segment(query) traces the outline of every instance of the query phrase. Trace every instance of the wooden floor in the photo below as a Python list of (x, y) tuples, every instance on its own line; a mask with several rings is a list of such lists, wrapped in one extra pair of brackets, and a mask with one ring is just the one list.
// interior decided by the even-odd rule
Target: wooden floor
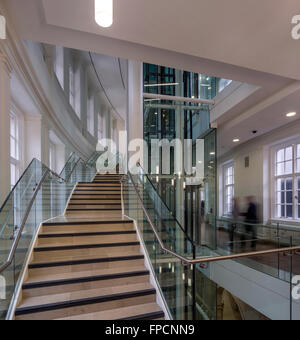
[(21, 299), (15, 314), (16, 320), (141, 320), (145, 319), (151, 320), (164, 319), (164, 314), (156, 303), (156, 291), (150, 283), (149, 273), (144, 264), (144, 260), (133, 223), (122, 216), (120, 179), (118, 175), (97, 175), (92, 183), (79, 183), (74, 191), (67, 208), (65, 216), (56, 218), (47, 223), (43, 224), (33, 251), (33, 256), (28, 268), (28, 274), (23, 286)]

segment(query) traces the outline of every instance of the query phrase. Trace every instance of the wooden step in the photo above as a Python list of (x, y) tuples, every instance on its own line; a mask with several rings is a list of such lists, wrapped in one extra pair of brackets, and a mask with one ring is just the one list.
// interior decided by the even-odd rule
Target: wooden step
[(80, 219), (88, 217), (90, 219), (97, 219), (101, 218), (105, 219), (108, 218), (121, 219), (122, 217), (122, 211), (120, 210), (105, 210), (101, 211), (93, 210), (89, 211), (79, 210), (70, 210), (72, 211), (67, 210), (66, 215), (69, 218), (76, 218)]
[(47, 248), (42, 250), (36, 249), (34, 251), (34, 259), (33, 263), (46, 262), (72, 261), (83, 259), (92, 259), (109, 257), (128, 256), (139, 254), (140, 250), (140, 246), (138, 242), (132, 242), (131, 244), (127, 243), (114, 244), (114, 246), (109, 246), (108, 244), (102, 245), (97, 245), (78, 247), (53, 247), (48, 250)]
[(104, 198), (101, 199), (97, 198), (84, 199), (78, 198), (73, 198), (70, 200), (70, 204), (108, 204), (121, 204), (121, 200), (118, 196), (117, 198), (113, 199), (115, 198), (110, 199)]
[(156, 292), (150, 283), (137, 284), (80, 291), (70, 293), (50, 295), (24, 298), (21, 304), (17, 309), (15, 314), (17, 320), (45, 320), (61, 318), (110, 310), (139, 305), (144, 305), (150, 303), (155, 303), (156, 297)]
[(81, 189), (79, 190), (88, 189), (86, 190), (93, 189), (108, 189), (106, 188), (119, 189), (120, 191), (121, 187), (120, 183), (116, 184), (113, 184), (109, 182), (108, 183), (98, 184), (86, 184), (82, 185), (82, 184), (77, 185), (76, 190)]
[(127, 231), (134, 230), (133, 222), (129, 220), (119, 220), (87, 221), (74, 221), (64, 222), (48, 223), (44, 223), (42, 227), (42, 233), (61, 233), (68, 232), (66, 233), (87, 232), (106, 232)]
[(88, 199), (97, 200), (121, 200), (121, 192), (119, 195), (118, 193), (112, 194), (92, 194), (82, 194), (74, 193), (72, 196), (71, 200), (78, 200), (85, 199), (90, 200)]
[(71, 320), (85, 321), (108, 320), (120, 320), (129, 318), (133, 320), (155, 320), (159, 318), (164, 318), (164, 314), (156, 303), (150, 303), (142, 305), (136, 305), (117, 309), (109, 310), (103, 312), (99, 312), (87, 314), (84, 314), (76, 316), (72, 316), (60, 319), (60, 320), (64, 321)]
[(111, 197), (111, 195), (121, 195), (121, 190), (117, 189), (112, 190), (110, 189), (102, 190), (104, 189), (97, 189), (85, 190), (77, 189), (74, 191), (74, 195), (107, 195), (107, 197)]
[(121, 204), (119, 203), (111, 203), (107, 204), (101, 203), (103, 204), (95, 203), (84, 204), (78, 203), (70, 203), (68, 206), (67, 210), (87, 210), (85, 211), (94, 210), (121, 210)]
[(90, 258), (66, 261), (50, 262), (34, 262), (29, 265), (29, 276), (31, 277), (43, 275), (58, 275), (68, 273), (73, 273), (89, 271), (104, 270), (119, 268), (128, 268), (140, 266), (144, 265), (144, 256), (140, 253), (130, 255), (113, 257), (113, 256), (108, 257)]
[(58, 279), (54, 279), (46, 280), (43, 275), (38, 282), (35, 277), (35, 281), (28, 280), (23, 286), (23, 298), (42, 296), (56, 294), (62, 294), (66, 292), (72, 292), (97, 289), (101, 288), (123, 286), (140, 283), (148, 284), (150, 279), (149, 272), (143, 267), (138, 268), (124, 269), (119, 269), (117, 273), (114, 269), (114, 272), (104, 274), (100, 271), (99, 273), (95, 272), (79, 272), (71, 277), (67, 274), (63, 275)]
[(115, 234), (111, 235), (97, 234), (93, 235), (89, 234), (85, 235), (86, 234), (70, 235), (59, 234), (53, 235), (40, 235), (38, 239), (38, 247), (61, 246), (91, 245), (96, 244), (108, 244), (126, 242), (136, 242), (137, 238), (136, 233), (131, 234)]
[(136, 233), (135, 229), (134, 229), (133, 225), (128, 224), (102, 225), (91, 225), (85, 224), (87, 225), (68, 225), (64, 226), (42, 227), (42, 231), (39, 237), (44, 237), (44, 235), (61, 235), (66, 234), (74, 236), (78, 233), (78, 235), (87, 233), (88, 234), (98, 233), (100, 235), (110, 235), (126, 233)]

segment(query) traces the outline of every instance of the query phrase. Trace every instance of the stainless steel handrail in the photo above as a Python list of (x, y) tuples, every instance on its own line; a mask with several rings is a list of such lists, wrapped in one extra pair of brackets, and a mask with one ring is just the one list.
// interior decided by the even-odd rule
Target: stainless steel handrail
[(199, 259), (189, 259), (166, 248), (151, 220), (151, 219), (145, 207), (142, 199), (134, 181), (131, 173), (129, 171), (128, 173), (131, 181), (133, 185), (139, 201), (141, 205), (147, 219), (155, 235), (160, 246), (164, 252), (169, 254), (183, 262), (189, 265), (194, 265), (204, 263), (222, 261), (255, 256), (271, 254), (283, 253), (287, 252), (291, 253), (296, 252), (300, 250), (300, 246), (296, 247), (290, 247), (284, 248), (259, 251), (243, 253), (230, 255), (220, 256), (211, 256), (203, 257)]
[[(42, 185), (45, 181), (48, 175), (51, 174), (55, 175), (56, 174), (49, 169), (47, 169), (47, 170), (42, 177), (34, 192), (33, 196), (27, 208), (20, 227), (18, 230), (17, 236), (15, 238), (10, 251), (7, 259), (5, 263), (0, 266), (0, 273), (2, 272), (12, 264), (15, 254), (25, 226), (32, 207), (36, 198), (37, 195)], [(56, 175), (59, 179), (63, 179), (60, 176)]]
[(81, 158), (79, 158), (72, 171), (68, 177), (68, 179), (65, 179), (47, 167), (45, 165), (46, 171), (40, 181), (36, 187), (32, 198), (29, 203), (24, 216), (21, 224), (13, 243), (7, 259), (0, 267), (0, 273), (2, 272), (11, 265), (15, 256), (18, 245), (29, 215), (32, 207), (39, 191), (40, 190), (48, 175), (52, 175), (56, 177), (63, 182), (67, 183), (72, 174), (80, 161), (83, 161), (84, 164), (87, 165)]
[(60, 173), (60, 175), (62, 175), (67, 166), (67, 165), (71, 159), (72, 159), (75, 154), (75, 152), (72, 152), (69, 157)]

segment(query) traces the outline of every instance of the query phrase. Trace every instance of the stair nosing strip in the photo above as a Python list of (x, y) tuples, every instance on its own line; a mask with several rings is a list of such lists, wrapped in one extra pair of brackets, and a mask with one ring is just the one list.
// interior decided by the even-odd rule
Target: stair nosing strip
[(131, 277), (146, 276), (150, 274), (149, 270), (145, 270), (141, 271), (129, 272), (124, 273), (120, 273), (101, 275), (82, 277), (67, 279), (56, 280), (50, 281), (27, 283), (25, 283), (22, 287), (23, 290), (26, 290), (42, 288), (58, 286), (63, 285), (69, 285), (74, 284), (91, 282), (100, 281), (105, 281), (115, 279), (127, 278)]
[(76, 221), (70, 222), (72, 221), (63, 222), (45, 223), (42, 225), (47, 227), (49, 226), (53, 226), (72, 225), (88, 225), (107, 224), (131, 224), (134, 222), (130, 220), (112, 220), (108, 221), (105, 220), (101, 221)]
[(119, 206), (122, 204), (120, 203), (74, 203), (70, 202), (69, 205), (70, 206), (86, 205), (93, 205), (91, 206), (96, 205), (94, 206), (101, 205), (108, 205)]
[(141, 244), (137, 241), (138, 242), (125, 242), (111, 243), (95, 244), (79, 245), (75, 245), (51, 247), (38, 247), (34, 248), (34, 252), (45, 252), (71, 250), (89, 249), (104, 248), (122, 247), (123, 245), (124, 247), (131, 246), (137, 246)]
[(134, 230), (131, 230), (127, 231), (117, 231), (97, 232), (93, 232), (65, 233), (55, 233), (51, 234), (45, 233), (46, 234), (41, 234), (37, 237), (40, 239), (55, 238), (72, 237), (76, 237), (95, 236), (99, 236), (118, 235), (123, 235), (136, 234), (136, 231)]
[(100, 209), (94, 208), (96, 209), (91, 208), (85, 209), (87, 208), (77, 209), (69, 209), (68, 207), (67, 211), (122, 211), (122, 209), (102, 209), (98, 208)]
[[(71, 198), (70, 202), (79, 200), (88, 201), (96, 201), (96, 200), (100, 201), (104, 200), (103, 201), (109, 200), (112, 201), (116, 201), (116, 200), (120, 201), (120, 199), (116, 198), (90, 198), (86, 199), (82, 198)], [(110, 204), (112, 203), (108, 203), (106, 204)]]
[(42, 305), (33, 306), (21, 308), (16, 309), (15, 315), (18, 316), (39, 313), (49, 311), (60, 310), (62, 309), (89, 305), (106, 302), (119, 300), (123, 300), (128, 298), (132, 298), (145, 296), (152, 295), (156, 294), (156, 289), (149, 289), (137, 291), (121, 293), (109, 295), (95, 297), (89, 298), (66, 301)]
[(36, 263), (31, 264), (27, 267), (30, 269), (38, 269), (45, 268), (50, 267), (48, 268), (67, 266), (91, 264), (110, 262), (118, 262), (127, 261), (142, 260), (144, 259), (144, 255), (139, 255), (126, 256), (118, 257), (111, 257), (103, 258), (87, 259), (77, 260), (63, 261)]

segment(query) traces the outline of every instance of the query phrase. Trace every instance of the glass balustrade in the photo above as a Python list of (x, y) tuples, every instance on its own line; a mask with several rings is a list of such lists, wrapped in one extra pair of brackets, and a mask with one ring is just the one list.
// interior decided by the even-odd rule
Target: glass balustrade
[[(38, 160), (34, 159), (24, 173), (5, 201), (0, 211), (0, 266), (5, 268), (0, 274), (0, 319), (5, 319), (9, 309), (18, 291), (19, 285), (21, 281), (21, 275), (28, 259), (29, 251), (32, 247), (41, 223), (63, 214), (70, 196), (76, 183), (81, 182), (91, 182), (95, 176), (96, 172), (95, 163), (100, 154), (94, 153), (88, 162), (84, 162), (76, 154), (72, 154), (68, 160), (60, 176), (52, 172)], [(15, 243), (16, 246), (15, 253), (9, 266), (5, 267), (7, 261)], [(19, 234), (20, 238), (16, 245), (15, 242)]]
[[(218, 286), (212, 279), (210, 271), (214, 263), (225, 256), (234, 257), (229, 259), (270, 277), (281, 280), (290, 294), (285, 301), (295, 310), (299, 307), (296, 301), (292, 300), (292, 279), (300, 270), (300, 258), (297, 251), (290, 252), (290, 248), (299, 246), (299, 234), (297, 230), (290, 230), (280, 225), (271, 226), (258, 224), (250, 225), (241, 221), (234, 228), (234, 235), (231, 234), (234, 221), (227, 219), (218, 219), (215, 215), (207, 216), (199, 221), (200, 225), (194, 224), (200, 228), (200, 244), (186, 233), (185, 226), (176, 219), (176, 211), (171, 211), (160, 195), (157, 189), (161, 189), (160, 185), (165, 179), (169, 185), (174, 178), (162, 178), (158, 176), (148, 177), (140, 167), (137, 175), (130, 174), (123, 184), (124, 214), (135, 220), (151, 263), (157, 283), (160, 288), (172, 319), (187, 320), (195, 320), (218, 319)], [(172, 252), (189, 260), (203, 260), (200, 264), (188, 265), (170, 252)], [(215, 258), (213, 263), (205, 261), (209, 258)], [(174, 191), (174, 185), (170, 184), (169, 188)], [(283, 249), (286, 251), (272, 253)], [(165, 249), (171, 251), (166, 253)]]

